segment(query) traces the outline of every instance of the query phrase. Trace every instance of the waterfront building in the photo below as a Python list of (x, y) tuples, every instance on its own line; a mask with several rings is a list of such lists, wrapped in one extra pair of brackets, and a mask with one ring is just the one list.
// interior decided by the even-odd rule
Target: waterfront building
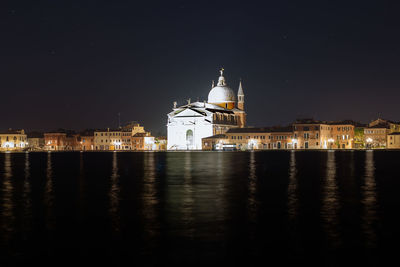
[(232, 128), (237, 128), (244, 127), (246, 123), (246, 114), (244, 108), (244, 94), (241, 82), (240, 81), (237, 97), (231, 88), (227, 84), (223, 75), (223, 69), (221, 69), (217, 87), (213, 84), (208, 96), (208, 101), (190, 103), (190, 99), (186, 105), (177, 107), (175, 101), (173, 111), (168, 114), (167, 130), (168, 134), (167, 139), (168, 139), (167, 146), (168, 150), (197, 150), (202, 149), (202, 139), (214, 135), (223, 134)]
[(386, 148), (387, 146), (387, 135), (389, 131), (388, 126), (388, 125), (384, 123), (379, 123), (381, 124), (373, 124), (373, 126), (366, 127), (364, 130), (364, 137), (365, 147), (370, 149), (375, 148)]
[(132, 136), (132, 150), (142, 151), (155, 150), (156, 150), (155, 139), (151, 134), (150, 132), (146, 132), (144, 133), (136, 133), (136, 134)]
[(163, 151), (165, 151), (167, 148), (167, 137), (163, 136), (159, 136), (161, 137), (156, 137), (155, 140), (156, 150)]
[(387, 129), (388, 134), (391, 133), (400, 132), (400, 122), (396, 122), (389, 120), (381, 119), (379, 118), (369, 123), (369, 127), (374, 127), (378, 125), (381, 126), (385, 126), (388, 130)]
[(66, 143), (67, 133), (63, 132), (52, 132), (50, 133), (44, 133), (44, 143), (45, 141), (44, 149), (50, 151), (61, 151), (65, 150)]
[(213, 135), (209, 137), (203, 138), (203, 150), (249, 150), (272, 149), (290, 149), (294, 148), (295, 141), (293, 137), (293, 132), (292, 127), (281, 127), (259, 128), (255, 127), (241, 128), (234, 128), (230, 129), (224, 134)]
[(100, 130), (96, 130), (94, 133), (94, 146), (95, 150), (105, 150), (107, 151), (122, 150), (122, 141), (121, 130), (119, 129), (112, 129), (108, 128), (106, 129)]
[(218, 134), (212, 136), (206, 137), (202, 139), (202, 150), (208, 151), (215, 150), (224, 150), (224, 147), (230, 144), (228, 137), (226, 134)]
[(297, 146), (297, 139), (294, 138), (293, 128), (291, 127), (278, 127), (274, 128), (271, 128), (270, 141), (269, 139), (268, 148), (271, 149), (295, 149)]
[(354, 148), (355, 127), (353, 121), (342, 121), (340, 122), (329, 122), (329, 123), (331, 130), (331, 139), (328, 139), (329, 147), (327, 148), (334, 149), (350, 149)]
[(236, 149), (241, 150), (264, 149), (269, 148), (270, 139), (271, 133), (270, 128), (250, 127), (246, 127), (244, 128), (235, 128), (229, 129), (226, 133), (229, 144), (232, 144), (236, 146)]
[(94, 131), (92, 130), (87, 130), (85, 131), (80, 133), (79, 138), (79, 143), (80, 147), (79, 150), (86, 151), (90, 151), (95, 149), (94, 138)]
[(293, 125), (293, 135), (295, 140), (294, 145), (294, 149), (324, 149), (333, 148), (333, 141), (331, 132), (333, 127), (327, 123), (322, 121), (318, 121), (311, 119), (302, 119), (296, 121)]
[(400, 132), (392, 132), (394, 133), (389, 133), (387, 136), (387, 148), (390, 149), (400, 149)]
[(25, 149), (27, 149), (28, 145), (27, 140), (27, 135), (26, 135), (24, 130), (15, 130), (9, 129), (5, 131), (0, 131), (0, 151), (21, 151)]
[(45, 143), (44, 137), (43, 133), (39, 132), (28, 132), (27, 135), (28, 149), (31, 151), (40, 151), (44, 149)]

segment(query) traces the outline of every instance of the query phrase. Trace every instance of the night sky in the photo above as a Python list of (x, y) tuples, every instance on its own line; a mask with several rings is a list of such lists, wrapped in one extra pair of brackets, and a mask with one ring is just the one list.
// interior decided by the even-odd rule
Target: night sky
[(254, 126), (284, 125), (300, 117), (312, 117), (323, 120), (355, 119), (364, 123), (378, 117), (399, 121), (400, 77), (400, 7), (381, 1), (320, 1), (312, 3), (303, 1), (167, 1), (31, 1), (0, 2), (0, 55), (1, 129), (16, 128), (49, 130), (63, 127), (73, 129), (117, 127), (119, 111), (123, 122), (137, 120), (155, 134), (165, 134), (167, 115), (175, 101), (183, 105), (189, 97), (194, 101), (207, 99), (212, 80), (218, 80), (219, 68), (224, 67), (228, 84), (237, 92), (239, 78), (243, 80), (248, 124)]

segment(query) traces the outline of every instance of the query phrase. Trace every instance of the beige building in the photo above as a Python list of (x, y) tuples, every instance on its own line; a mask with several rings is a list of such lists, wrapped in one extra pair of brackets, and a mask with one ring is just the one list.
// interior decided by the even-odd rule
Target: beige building
[(385, 148), (387, 147), (387, 136), (389, 132), (389, 130), (387, 124), (375, 124), (375, 125), (364, 128), (364, 137), (365, 147), (370, 149)]
[(293, 132), (291, 127), (283, 127), (261, 128), (249, 127), (247, 128), (234, 128), (230, 129), (224, 134), (220, 134), (208, 137), (203, 139), (203, 150), (245, 150), (278, 149), (291, 149), (294, 147), (293, 138)]
[(107, 151), (122, 150), (122, 131), (119, 129), (113, 129), (107, 128), (109, 129), (100, 130), (96, 130), (94, 133), (94, 149), (97, 150), (105, 150)]
[(16, 130), (8, 129), (10, 130), (2, 131), (0, 133), (0, 151), (20, 151), (24, 150), (28, 148), (27, 136), (24, 131), (25, 130)]
[(390, 149), (400, 149), (400, 132), (395, 132), (387, 135), (387, 148)]

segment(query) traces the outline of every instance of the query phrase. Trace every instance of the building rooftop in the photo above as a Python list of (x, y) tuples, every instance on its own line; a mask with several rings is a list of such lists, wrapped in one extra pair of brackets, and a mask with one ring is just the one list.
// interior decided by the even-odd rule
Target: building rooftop
[(224, 134), (218, 134), (216, 135), (215, 135), (203, 138), (201, 139), (227, 139), (227, 136)]
[(0, 134), (25, 134), (24, 130), (20, 129), (22, 130), (16, 130), (9, 128), (11, 129), (5, 130), (0, 130)]

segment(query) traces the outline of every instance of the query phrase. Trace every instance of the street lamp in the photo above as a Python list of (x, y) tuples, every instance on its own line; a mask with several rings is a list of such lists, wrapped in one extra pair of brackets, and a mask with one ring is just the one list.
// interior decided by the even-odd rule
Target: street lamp
[(372, 143), (373, 139), (369, 137), (366, 139), (367, 145), (367, 147), (370, 148), (372, 147)]

